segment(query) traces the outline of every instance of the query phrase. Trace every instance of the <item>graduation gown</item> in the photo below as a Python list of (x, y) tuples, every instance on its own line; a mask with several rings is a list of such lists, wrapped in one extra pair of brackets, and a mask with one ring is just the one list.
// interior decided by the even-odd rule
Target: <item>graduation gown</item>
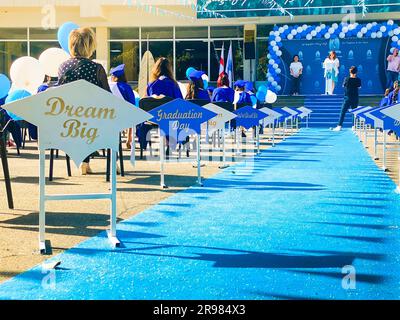
[(229, 87), (222, 87), (215, 89), (212, 96), (212, 101), (215, 102), (229, 102), (233, 103), (235, 93), (233, 89)]

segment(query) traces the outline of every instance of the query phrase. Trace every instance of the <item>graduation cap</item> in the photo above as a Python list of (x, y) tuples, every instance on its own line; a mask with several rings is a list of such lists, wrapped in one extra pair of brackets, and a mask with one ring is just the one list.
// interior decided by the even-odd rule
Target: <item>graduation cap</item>
[(248, 81), (247, 83), (246, 81), (245, 87), (246, 91), (253, 91), (254, 88), (253, 83)]
[(122, 64), (116, 67), (111, 69), (110, 72), (111, 75), (116, 77), (118, 78), (122, 76), (123, 74), (124, 76), (125, 70), (125, 64)]
[(205, 73), (203, 71), (199, 71), (195, 70), (190, 73), (189, 74), (189, 79), (192, 81), (196, 81), (200, 80)]
[(246, 81), (242, 80), (239, 80), (235, 82), (234, 85), (235, 87), (244, 88), (246, 85)]

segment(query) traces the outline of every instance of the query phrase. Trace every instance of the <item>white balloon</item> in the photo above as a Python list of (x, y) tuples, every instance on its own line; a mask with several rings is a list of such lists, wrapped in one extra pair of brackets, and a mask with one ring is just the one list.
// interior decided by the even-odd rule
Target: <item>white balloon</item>
[(272, 83), (272, 87), (273, 85), (274, 87), (278, 86), (278, 85), (277, 81), (273, 81)]
[(393, 31), (395, 35), (399, 35), (400, 33), (400, 28), (395, 28), (397, 29), (393, 29), (395, 30)]
[(343, 33), (347, 33), (349, 30), (349, 28), (347, 27), (343, 27), (342, 31)]
[(363, 36), (364, 35), (360, 32), (357, 33), (357, 38), (362, 38)]
[(274, 59), (270, 59), (269, 62), (270, 66), (271, 65), (275, 64), (275, 60)]
[(369, 31), (372, 27), (372, 23), (368, 23), (366, 26), (366, 27)]
[(328, 33), (326, 33), (324, 37), (327, 39), (331, 39), (330, 38), (331, 35)]
[(372, 25), (375, 26), (379, 23), (376, 22), (372, 22)]
[(332, 24), (332, 26), (334, 29), (338, 29), (339, 25), (337, 23), (333, 23), (335, 24)]
[(388, 36), (391, 37), (395, 34), (394, 33), (393, 30), (391, 30), (388, 32)]
[(275, 40), (277, 41), (275, 42), (281, 42), (282, 40), (280, 36), (279, 36), (278, 37), (277, 36)]
[(312, 37), (315, 37), (317, 35), (317, 31), (316, 30), (312, 30), (314, 31), (310, 31), (312, 32), (310, 33)]
[(286, 30), (282, 27), (281, 27), (278, 29), (279, 33), (282, 33)]
[(274, 47), (275, 45), (276, 47), (276, 41), (274, 40), (270, 42), (270, 45)]
[(376, 33), (377, 37), (378, 38), (382, 38), (383, 34), (381, 31), (379, 31)]
[(371, 32), (371, 38), (373, 39), (377, 38), (377, 33), (373, 32), (372, 34)]
[(269, 77), (268, 78), (268, 82), (272, 83), (274, 80), (275, 79), (271, 76)]
[(385, 26), (382, 26), (381, 25), (380, 30), (382, 33), (386, 32), (387, 28)]
[(282, 56), (282, 50), (281, 52), (280, 50), (276, 52), (276, 54), (278, 57)]
[(279, 66), (276, 62), (273, 66), (274, 69), (278, 69), (279, 67)]
[(389, 25), (393, 25), (394, 23), (394, 21), (392, 20), (388, 20), (387, 24)]
[(312, 35), (311, 34), (307, 34), (306, 39), (308, 40), (312, 40)]
[(321, 30), (322, 29), (326, 28), (326, 25), (325, 24), (321, 24), (320, 28), (321, 26)]
[(289, 34), (287, 37), (288, 40), (293, 40), (293, 38), (294, 38), (292, 34)]
[(398, 44), (400, 47), (400, 40), (398, 40), (397, 42), (397, 46)]
[(397, 36), (393, 36), (392, 39), (393, 42), (397, 42), (399, 39), (399, 37)]
[(335, 29), (333, 28), (329, 28), (328, 31), (331, 35), (332, 34), (335, 32)]
[(282, 89), (280, 85), (279, 84), (276, 88), (278, 92), (282, 90), (280, 89)]
[(317, 26), (315, 29), (316, 32), (318, 33), (323, 29), (319, 26)]
[(297, 29), (297, 33), (301, 33), (303, 30), (303, 28), (302, 27), (298, 27)]
[(277, 99), (277, 95), (273, 92), (274, 91), (268, 90), (266, 95), (265, 102), (271, 104), (275, 103)]
[(369, 30), (365, 27), (364, 26), (361, 30), (361, 33), (366, 34), (368, 31)]
[(12, 81), (18, 89), (22, 89), (27, 90), (32, 93), (36, 93), (38, 88), (43, 82), (45, 76), (45, 72), (42, 66), (38, 60), (32, 57), (25, 56), (15, 60), (11, 66), (10, 71), (10, 76)]
[(342, 32), (339, 34), (339, 38), (344, 39), (346, 35), (344, 35), (346, 34)]
[(281, 73), (281, 69), (279, 67), (277, 70), (276, 68), (276, 73), (279, 74)]
[(303, 30), (305, 30), (309, 27), (308, 26), (307, 24), (303, 24), (302, 26)]
[(273, 48), (273, 49), (275, 52), (279, 51), (279, 48), (276, 44)]
[(290, 27), (287, 25), (285, 25), (282, 27), (286, 30)]
[(58, 70), (61, 64), (70, 58), (68, 54), (62, 49), (58, 48), (50, 48), (46, 50), (42, 52), (42, 53), (39, 57), (39, 61), (43, 68), (46, 75), (48, 75), (52, 77), (57, 77), (58, 75)]

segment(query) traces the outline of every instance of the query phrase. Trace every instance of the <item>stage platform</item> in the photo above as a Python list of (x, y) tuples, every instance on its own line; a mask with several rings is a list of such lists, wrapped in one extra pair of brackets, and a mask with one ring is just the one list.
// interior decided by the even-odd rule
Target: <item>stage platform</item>
[[(300, 96), (279, 96), (277, 102), (271, 107), (297, 107), (304, 106), (314, 111), (313, 112), (309, 124), (310, 127), (319, 128), (326, 128), (335, 127), (338, 121), (343, 100), (343, 95), (334, 95), (330, 96), (324, 95), (302, 95)], [(378, 106), (382, 98), (382, 95), (361, 95), (359, 106)], [(344, 127), (352, 127), (352, 116), (348, 113), (345, 118)]]

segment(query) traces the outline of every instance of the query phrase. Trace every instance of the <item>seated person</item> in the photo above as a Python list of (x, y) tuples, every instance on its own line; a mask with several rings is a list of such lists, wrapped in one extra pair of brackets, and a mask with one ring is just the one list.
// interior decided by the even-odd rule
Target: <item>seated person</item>
[(185, 98), (187, 100), (199, 99), (200, 100), (205, 100), (209, 102), (211, 101), (208, 93), (204, 88), (204, 82), (202, 78), (202, 77), (205, 73), (203, 71), (199, 71), (195, 70), (189, 74), (190, 82), (188, 86), (187, 94)]
[(231, 88), (229, 86), (229, 80), (228, 75), (224, 72), (219, 76), (218, 83), (218, 88), (214, 90), (211, 100), (213, 101), (211, 102), (229, 102), (233, 103), (235, 94), (235, 91)]

